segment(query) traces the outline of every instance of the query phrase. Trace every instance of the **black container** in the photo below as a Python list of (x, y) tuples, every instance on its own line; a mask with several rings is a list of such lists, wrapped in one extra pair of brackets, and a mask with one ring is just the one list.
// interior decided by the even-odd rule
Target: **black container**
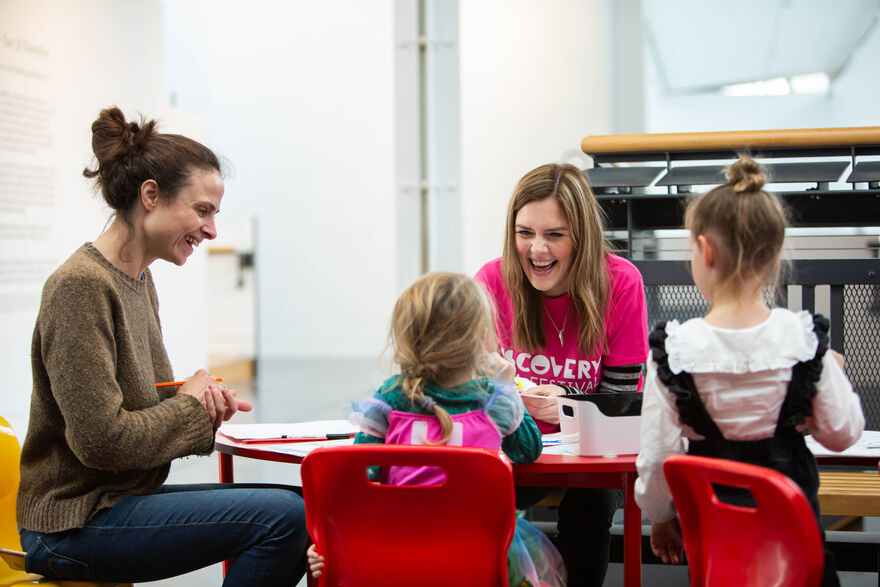
[[(594, 403), (602, 414), (610, 417), (623, 416), (639, 416), (641, 411), (642, 399), (642, 392), (598, 392), (587, 394), (570, 394), (563, 396), (567, 399), (577, 401), (584, 401)], [(574, 415), (572, 408), (563, 404), (562, 409), (564, 414), (570, 417)]]

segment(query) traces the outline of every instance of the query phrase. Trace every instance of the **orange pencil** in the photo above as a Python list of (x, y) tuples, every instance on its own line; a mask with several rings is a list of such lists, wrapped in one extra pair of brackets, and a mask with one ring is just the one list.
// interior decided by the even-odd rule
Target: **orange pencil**
[[(179, 386), (185, 384), (187, 381), (178, 381), (174, 382), (164, 382), (156, 383), (155, 386), (158, 387)], [(225, 380), (221, 377), (217, 377), (216, 380), (218, 382), (222, 382)]]

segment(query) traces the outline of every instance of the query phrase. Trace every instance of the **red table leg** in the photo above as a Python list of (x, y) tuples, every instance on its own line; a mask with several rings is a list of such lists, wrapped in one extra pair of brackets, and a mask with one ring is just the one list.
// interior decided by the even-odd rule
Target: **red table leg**
[[(233, 459), (232, 455), (222, 453), (218, 453), (219, 461), (219, 479), (221, 483), (233, 483), (234, 478), (233, 467)], [(232, 560), (224, 560), (222, 563), (222, 571), (223, 577), (225, 577)]]
[(219, 479), (221, 483), (233, 483), (234, 479), (232, 455), (223, 453), (218, 453), (219, 461)]
[(634, 484), (638, 473), (630, 472), (625, 474), (626, 485), (624, 507), (624, 583), (626, 587), (641, 587), (641, 564), (642, 560), (641, 551), (642, 542), (641, 529), (641, 512), (634, 499)]

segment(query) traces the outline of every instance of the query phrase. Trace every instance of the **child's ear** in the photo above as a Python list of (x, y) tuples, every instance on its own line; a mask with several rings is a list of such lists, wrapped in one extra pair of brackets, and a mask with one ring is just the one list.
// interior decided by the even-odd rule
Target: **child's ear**
[(697, 243), (703, 255), (703, 262), (706, 267), (712, 267), (714, 264), (714, 259), (716, 251), (715, 245), (712, 239), (704, 235), (699, 235), (697, 238)]

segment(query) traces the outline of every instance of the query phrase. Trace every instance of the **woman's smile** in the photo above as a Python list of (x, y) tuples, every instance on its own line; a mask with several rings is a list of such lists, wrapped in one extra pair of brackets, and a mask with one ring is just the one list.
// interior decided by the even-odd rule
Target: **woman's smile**
[(535, 272), (540, 273), (549, 273), (550, 271), (556, 263), (556, 261), (538, 261), (531, 258), (531, 263), (533, 268)]

